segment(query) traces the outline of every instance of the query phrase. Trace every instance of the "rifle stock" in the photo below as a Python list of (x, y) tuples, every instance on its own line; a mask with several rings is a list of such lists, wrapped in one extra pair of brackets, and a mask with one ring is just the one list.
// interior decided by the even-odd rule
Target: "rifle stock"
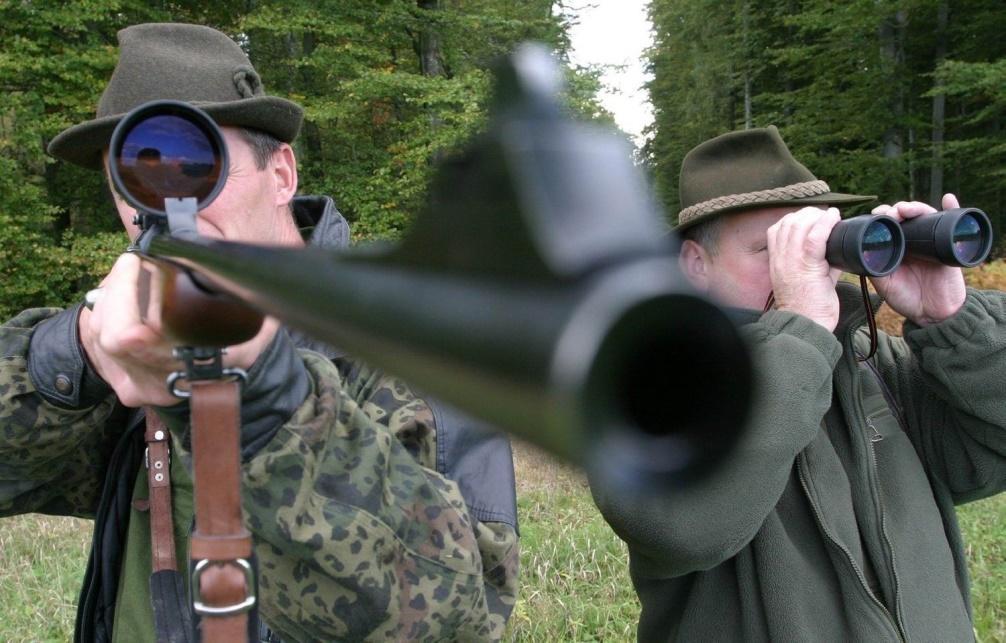
[[(586, 467), (599, 479), (641, 490), (693, 481), (732, 448), (743, 428), (752, 383), (748, 358), (733, 324), (721, 310), (692, 291), (677, 270), (675, 241), (663, 232), (649, 189), (631, 162), (628, 147), (619, 138), (564, 118), (556, 101), (557, 69), (544, 51), (529, 46), (514, 54), (498, 75), (496, 100), (487, 131), (437, 170), (428, 203), (400, 242), (338, 251), (252, 246), (200, 238), (190, 229), (143, 236), (142, 253), (182, 263), (195, 273), (198, 284), (222, 291), (400, 377), (478, 417)], [(198, 335), (184, 338), (197, 344), (218, 339)]]

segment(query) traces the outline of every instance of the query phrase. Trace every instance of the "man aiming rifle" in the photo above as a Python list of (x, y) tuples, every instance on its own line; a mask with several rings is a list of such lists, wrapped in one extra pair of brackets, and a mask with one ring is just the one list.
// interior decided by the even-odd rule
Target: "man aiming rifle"
[[(512, 460), (506, 437), (485, 437), (456, 414), (413, 393), (405, 384), (285, 329), (270, 317), (250, 341), (228, 348), (224, 365), (245, 370), (240, 438), (245, 520), (253, 533), (259, 571), (257, 606), (272, 640), (492, 640), (500, 637), (516, 596), (518, 552)], [(165, 378), (181, 367), (155, 313), (139, 306), (137, 286), (145, 272), (137, 255), (122, 255), (102, 284), (102, 294), (92, 309), (26, 310), (0, 329), (0, 514), (39, 512), (95, 518), (91, 556), (79, 603), (75, 638), (79, 641), (186, 640), (188, 608), (169, 592), (152, 596), (148, 579), (165, 552), (150, 553), (155, 507), (144, 466), (143, 407), (154, 409), (171, 430), (172, 459), (147, 460), (170, 471), (173, 499), (167, 535), (177, 561), (185, 561), (193, 510), (186, 406), (166, 390)], [(334, 247), (347, 245), (349, 228), (329, 197), (297, 197), (297, 163), (291, 143), (299, 129), (303, 112), (297, 104), (265, 94), (258, 76), (236, 43), (215, 30), (195, 25), (145, 23), (119, 32), (120, 60), (98, 106), (97, 118), (64, 131), (48, 147), (56, 158), (101, 171), (113, 128), (126, 112), (148, 100), (168, 98), (196, 103), (220, 124), (231, 155), (230, 178), (220, 195), (198, 218), (198, 233), (210, 238), (295, 247), (310, 244)], [(133, 208), (116, 194), (117, 212), (131, 240), (138, 234)], [(469, 471), (462, 487), (444, 474)], [(147, 430), (151, 451), (166, 440)]]

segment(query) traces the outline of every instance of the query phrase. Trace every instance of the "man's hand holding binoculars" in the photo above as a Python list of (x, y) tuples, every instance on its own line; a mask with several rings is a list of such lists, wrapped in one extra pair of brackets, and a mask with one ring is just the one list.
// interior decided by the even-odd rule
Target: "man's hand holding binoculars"
[(831, 231), (840, 220), (839, 211), (835, 208), (806, 207), (784, 216), (767, 230), (767, 246), (774, 299), (778, 309), (797, 313), (809, 318), (831, 331), (836, 327), (839, 316), (839, 303), (835, 288), (841, 270), (831, 267), (825, 257), (825, 249)]
[(774, 299), (777, 308), (802, 314), (833, 331), (838, 319), (838, 301), (834, 286), (842, 270), (868, 277), (879, 294), (895, 311), (921, 326), (937, 323), (955, 314), (964, 303), (966, 291), (961, 267), (978, 265), (986, 259), (991, 248), (992, 230), (987, 216), (980, 210), (961, 208), (954, 194), (943, 196), (941, 212), (922, 202), (904, 202), (878, 206), (869, 214), (841, 220), (837, 210), (806, 207), (783, 216), (768, 229), (767, 242)]
[[(960, 267), (941, 264), (907, 254), (896, 271), (887, 276), (870, 278), (878, 293), (894, 310), (920, 326), (924, 326), (940, 322), (956, 313), (964, 303), (966, 292), (963, 272)], [(892, 205), (880, 205), (873, 209), (873, 214), (882, 214), (890, 216), (900, 222), (915, 218), (921, 215), (936, 212), (936, 208), (920, 202), (899, 202)], [(958, 200), (954, 194), (945, 194), (942, 200), (943, 210), (960, 208)]]

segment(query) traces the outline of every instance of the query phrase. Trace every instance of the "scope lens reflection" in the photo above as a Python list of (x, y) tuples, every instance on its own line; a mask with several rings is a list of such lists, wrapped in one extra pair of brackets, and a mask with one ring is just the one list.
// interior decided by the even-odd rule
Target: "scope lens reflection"
[(863, 238), (862, 249), (863, 261), (867, 268), (874, 272), (879, 273), (885, 272), (889, 267), (895, 255), (895, 246), (892, 232), (885, 221), (874, 221), (868, 226)]
[(952, 243), (954, 255), (962, 262), (969, 264), (979, 260), (985, 244), (985, 239), (979, 221), (973, 215), (964, 214), (955, 225), (952, 234)]
[(194, 197), (201, 202), (213, 191), (221, 173), (221, 154), (215, 139), (196, 122), (171, 114), (151, 116), (137, 123), (124, 137), (120, 150), (114, 151), (118, 172), (126, 188), (134, 198), (145, 206), (159, 211), (164, 209), (164, 197), (181, 198)]

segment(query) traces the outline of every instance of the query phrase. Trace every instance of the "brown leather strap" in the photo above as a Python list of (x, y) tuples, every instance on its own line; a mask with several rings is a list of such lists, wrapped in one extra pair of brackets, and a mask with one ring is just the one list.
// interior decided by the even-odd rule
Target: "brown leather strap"
[(244, 641), (248, 639), (248, 614), (246, 610), (231, 610), (227, 615), (215, 615), (211, 611), (241, 605), (252, 595), (251, 576), (244, 572), (253, 551), (251, 538), (242, 521), (240, 491), (240, 382), (231, 380), (196, 380), (191, 382), (192, 451), (194, 467), (195, 529), (191, 542), (191, 557), (196, 563), (196, 582), (198, 586), (197, 612), (201, 617), (202, 641), (209, 643), (220, 641)]
[(169, 432), (163, 422), (152, 408), (144, 408), (146, 420), (145, 440), (147, 445), (147, 454), (146, 459), (148, 471), (149, 507), (152, 560), (152, 573), (167, 570), (177, 571), (171, 500)]

